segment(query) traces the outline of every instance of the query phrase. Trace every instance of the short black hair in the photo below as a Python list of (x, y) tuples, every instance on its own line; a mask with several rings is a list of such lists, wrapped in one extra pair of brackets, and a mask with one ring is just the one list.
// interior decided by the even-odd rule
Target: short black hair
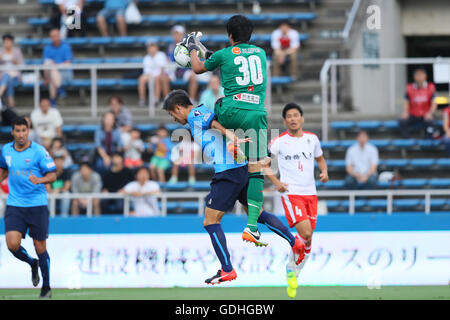
[(175, 106), (179, 105), (186, 108), (191, 105), (192, 105), (192, 103), (187, 92), (183, 90), (179, 89), (175, 90), (172, 90), (165, 99), (164, 102), (163, 109), (167, 111), (169, 111), (174, 110)]
[(115, 156), (119, 156), (123, 158), (124, 158), (124, 157), (123, 153), (119, 151), (116, 151), (111, 154), (111, 158)]
[(425, 73), (426, 75), (427, 71), (426, 73), (426, 68), (424, 66), (420, 66), (416, 68), (415, 68), (413, 73), (415, 74), (416, 72), (421, 71)]
[(11, 124), (11, 127), (14, 131), (14, 127), (17, 125), (18, 126), (25, 125), (28, 129), (29, 127), (28, 122), (24, 116), (19, 116), (15, 118), (14, 119)]
[(145, 170), (149, 175), (150, 176), (151, 176), (149, 168), (148, 168), (144, 166), (140, 166), (142, 167), (138, 167), (136, 170), (135, 175), (137, 178), (137, 174), (138, 175), (140, 171)]
[(247, 42), (250, 40), (253, 30), (253, 23), (246, 17), (242, 15), (233, 15), (228, 21), (226, 26), (228, 35), (231, 35), (235, 42)]
[(2, 37), (3, 42), (5, 39), (11, 39), (9, 40), (14, 41), (14, 36), (10, 34), (4, 34)]
[(90, 162), (88, 161), (82, 161), (79, 166), (80, 169), (80, 171), (82, 167), (85, 166), (92, 170), (93, 168)]
[(285, 119), (287, 111), (291, 110), (292, 109), (297, 109), (300, 113), (302, 117), (303, 115), (303, 111), (301, 107), (297, 104), (293, 102), (286, 104), (284, 108), (283, 107), (282, 115), (283, 119)]
[(288, 25), (290, 27), (291, 25), (289, 21), (287, 20), (282, 20), (278, 25), (278, 27), (281, 27), (283, 25)]

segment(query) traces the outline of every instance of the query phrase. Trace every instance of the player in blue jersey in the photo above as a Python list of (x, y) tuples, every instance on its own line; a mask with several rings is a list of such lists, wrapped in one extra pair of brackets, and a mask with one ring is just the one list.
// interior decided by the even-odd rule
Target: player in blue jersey
[[(237, 200), (244, 206), (245, 211), (248, 212), (247, 201), (248, 165), (246, 161), (237, 163), (227, 148), (226, 137), (237, 146), (242, 143), (248, 142), (248, 139), (239, 139), (230, 131), (225, 128), (216, 120), (214, 112), (202, 105), (194, 108), (187, 93), (182, 90), (173, 90), (166, 98), (164, 102), (164, 108), (176, 121), (183, 125), (188, 123), (194, 140), (201, 146), (205, 160), (214, 164), (215, 173), (212, 179), (210, 192), (206, 198), (206, 205), (205, 216), (203, 224), (211, 239), (213, 247), (222, 267), (214, 276), (205, 280), (206, 284), (214, 284), (236, 279), (237, 275), (231, 264), (230, 257), (226, 242), (226, 238), (221, 226), (220, 222), (224, 214), (232, 210)], [(299, 263), (303, 258), (304, 244), (293, 236), (285, 225), (274, 215), (262, 210), (257, 223), (265, 224), (268, 228), (288, 241)], [(257, 241), (256, 246), (267, 246), (263, 241)]]
[[(46, 240), (48, 236), (49, 214), (45, 184), (54, 182), (56, 178), (56, 168), (53, 160), (43, 146), (28, 140), (29, 130), (28, 123), (24, 117), (17, 117), (12, 124), (12, 134), (14, 141), (3, 146), (0, 157), (0, 183), (8, 176), (9, 194), (7, 200), (4, 220), (5, 226), (6, 243), (8, 248), (15, 257), (29, 264), (32, 271), (32, 282), (35, 287), (39, 284), (39, 268), (40, 268), (43, 280), (43, 284), (40, 295), (41, 298), (51, 298), (51, 292), (49, 278), (50, 259), (46, 247)], [(21, 239), (25, 237), (28, 229), (29, 235), (33, 240), (38, 259), (33, 259), (21, 245)]]

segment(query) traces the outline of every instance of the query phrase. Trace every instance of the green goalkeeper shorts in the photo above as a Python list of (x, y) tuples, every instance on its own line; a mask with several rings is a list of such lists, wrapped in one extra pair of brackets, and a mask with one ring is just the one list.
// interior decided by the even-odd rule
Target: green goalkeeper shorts
[(255, 110), (241, 109), (231, 106), (226, 106), (222, 104), (222, 99), (219, 99), (216, 103), (215, 108), (215, 112), (218, 122), (227, 129), (234, 129), (237, 136), (241, 138), (251, 138), (252, 142), (241, 145), (241, 148), (249, 160), (254, 161), (264, 159), (268, 154), (267, 129), (267, 114), (265, 110)]

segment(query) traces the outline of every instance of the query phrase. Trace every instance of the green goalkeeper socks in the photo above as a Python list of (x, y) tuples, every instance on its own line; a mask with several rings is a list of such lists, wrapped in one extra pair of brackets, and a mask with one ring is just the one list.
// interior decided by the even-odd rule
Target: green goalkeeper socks
[(249, 183), (247, 192), (248, 210), (248, 218), (247, 227), (253, 232), (258, 231), (257, 225), (257, 221), (259, 217), (261, 210), (263, 202), (263, 190), (264, 180), (263, 176), (261, 172), (254, 172), (249, 174)]

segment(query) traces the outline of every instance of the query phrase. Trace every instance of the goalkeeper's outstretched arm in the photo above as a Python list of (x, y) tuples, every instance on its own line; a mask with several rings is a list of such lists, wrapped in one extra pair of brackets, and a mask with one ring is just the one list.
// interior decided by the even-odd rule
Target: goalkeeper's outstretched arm
[(190, 53), (192, 70), (197, 74), (201, 74), (208, 71), (204, 65), (204, 62), (199, 59), (197, 50), (193, 49)]

